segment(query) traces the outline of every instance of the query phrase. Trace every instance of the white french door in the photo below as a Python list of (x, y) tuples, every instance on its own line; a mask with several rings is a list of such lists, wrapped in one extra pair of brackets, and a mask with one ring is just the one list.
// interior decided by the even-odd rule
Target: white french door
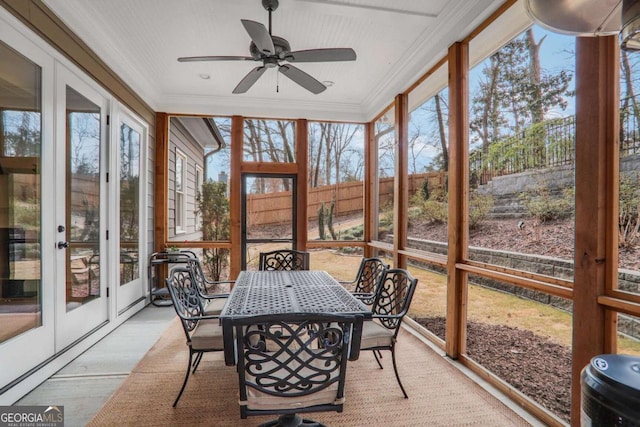
[(107, 122), (108, 102), (106, 98), (61, 64), (56, 63), (56, 112), (55, 162), (56, 274), (56, 351), (63, 349), (104, 322), (108, 321), (107, 281), (108, 277), (106, 228), (108, 205), (106, 198), (107, 136)]
[(0, 388), (19, 377), (51, 356), (55, 352), (54, 281), (55, 272), (53, 231), (54, 223), (52, 212), (54, 204), (52, 180), (48, 179), (53, 172), (53, 145), (43, 141), (53, 141), (53, 59), (31, 43), (10, 25), (0, 12), (0, 269), (0, 362)]
[(145, 215), (144, 205), (140, 202), (145, 199), (144, 183), (146, 182), (142, 159), (146, 159), (147, 129), (142, 123), (130, 114), (120, 110), (118, 126), (112, 130), (112, 141), (118, 141), (117, 148), (112, 155), (112, 163), (116, 165), (116, 171), (113, 175), (117, 177), (112, 188), (112, 200), (116, 200), (114, 217), (118, 218), (118, 223), (116, 227), (119, 231), (118, 249), (113, 259), (119, 259), (119, 266), (117, 270), (118, 279), (113, 281), (113, 286), (117, 288), (116, 297), (118, 314), (145, 297), (141, 258), (142, 250), (145, 246), (145, 232), (139, 227), (147, 222), (143, 220)]
[(10, 404), (17, 395), (5, 391), (17, 389), (31, 381), (27, 374), (36, 367), (60, 360), (55, 358), (75, 343), (98, 329), (104, 333), (129, 309), (142, 305), (146, 294), (144, 262), (139, 261), (146, 259), (148, 210), (146, 188), (148, 183), (145, 164), (148, 159), (148, 125), (120, 105), (96, 83), (42, 42), (34, 43), (22, 25), (0, 7), (0, 362), (0, 404)]

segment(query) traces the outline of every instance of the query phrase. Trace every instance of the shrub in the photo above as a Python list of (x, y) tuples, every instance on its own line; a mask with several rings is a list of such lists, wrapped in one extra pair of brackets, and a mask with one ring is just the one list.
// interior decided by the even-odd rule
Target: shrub
[(638, 184), (640, 177), (640, 173), (637, 172), (632, 175), (621, 174), (619, 186), (619, 247), (630, 247), (635, 245), (640, 235), (640, 188), (638, 188)]
[(570, 217), (573, 213), (574, 193), (573, 188), (563, 190), (561, 195), (555, 196), (552, 194), (546, 183), (542, 183), (534, 188), (519, 195), (518, 200), (523, 204), (529, 215), (535, 218), (541, 223), (548, 221)]
[(444, 223), (447, 221), (448, 213), (447, 194), (441, 189), (433, 189), (430, 193), (430, 197), (425, 200), (423, 192), (418, 192), (411, 198), (410, 202), (409, 217), (410, 221), (414, 221), (422, 223), (426, 222), (439, 223)]
[[(230, 218), (229, 213), (230, 205), (226, 195), (227, 187), (225, 182), (220, 182), (206, 181), (202, 186), (201, 192), (197, 193), (197, 208), (196, 212), (201, 215), (202, 225), (202, 236), (204, 241), (217, 241), (229, 239), (230, 227)], [(203, 263), (213, 281), (217, 281), (221, 280), (223, 272), (227, 271), (229, 264), (229, 249), (223, 248), (209, 248), (203, 250)]]
[(363, 239), (364, 231), (364, 225), (359, 225), (342, 231), (342, 240), (361, 240)]
[(448, 203), (436, 200), (426, 200), (422, 207), (422, 216), (424, 220), (429, 221), (436, 223), (446, 223), (448, 216)]
[(471, 195), (469, 203), (469, 229), (475, 229), (486, 219), (494, 204), (493, 196), (489, 194), (484, 195), (473, 192)]
[(378, 232), (382, 235), (388, 233), (393, 233), (393, 214), (394, 216), (393, 209), (393, 205), (386, 205), (388, 206), (381, 207), (381, 211), (379, 215)]

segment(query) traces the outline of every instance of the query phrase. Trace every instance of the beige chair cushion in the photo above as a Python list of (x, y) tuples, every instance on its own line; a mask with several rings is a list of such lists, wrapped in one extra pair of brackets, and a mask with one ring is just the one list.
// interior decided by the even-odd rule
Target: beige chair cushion
[[(272, 396), (261, 392), (247, 386), (247, 402), (240, 402), (241, 405), (246, 404), (248, 409), (261, 410), (271, 410), (294, 409), (304, 408), (317, 405), (332, 404), (338, 404), (343, 403), (343, 399), (337, 402), (337, 397), (338, 383), (336, 382), (327, 388), (305, 396), (293, 397)], [(274, 368), (275, 362), (270, 362), (263, 364), (264, 372)], [(282, 375), (286, 375), (289, 373), (283, 369), (277, 372)], [(322, 361), (314, 359), (313, 363), (322, 366)], [(250, 383), (255, 380), (247, 374), (247, 379)], [(291, 362), (288, 366), (292, 369), (295, 362)], [(305, 368), (300, 373), (305, 375)], [(336, 376), (339, 374), (337, 370), (334, 374)], [(313, 372), (307, 372), (312, 376)]]
[(363, 322), (363, 327), (360, 350), (363, 350), (376, 347), (386, 347), (391, 346), (393, 338), (394, 331), (387, 329), (374, 320)]
[(192, 348), (195, 350), (221, 350), (224, 348), (223, 343), (223, 339), (222, 328), (219, 323), (219, 319), (206, 319), (198, 321), (198, 324), (191, 334), (192, 344)]
[(210, 299), (204, 309), (206, 315), (218, 315), (221, 313), (224, 306), (227, 300), (226, 296), (225, 298), (218, 298)]

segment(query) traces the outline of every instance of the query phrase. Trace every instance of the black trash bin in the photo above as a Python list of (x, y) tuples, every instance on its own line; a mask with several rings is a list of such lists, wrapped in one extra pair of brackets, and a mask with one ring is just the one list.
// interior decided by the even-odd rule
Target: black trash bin
[(581, 427), (599, 426), (640, 427), (640, 357), (612, 354), (595, 356), (583, 370), (581, 376), (582, 403), (581, 408)]

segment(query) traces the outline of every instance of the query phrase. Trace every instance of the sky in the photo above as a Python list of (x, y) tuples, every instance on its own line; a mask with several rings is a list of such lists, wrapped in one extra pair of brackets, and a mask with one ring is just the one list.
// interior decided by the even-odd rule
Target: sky
[[(544, 37), (540, 50), (540, 60), (543, 73), (556, 73), (563, 69), (575, 71), (575, 37), (554, 33), (534, 25), (534, 36), (538, 42)], [(410, 135), (412, 131), (411, 124), (414, 126), (413, 131), (418, 127), (420, 128), (421, 136), (416, 142), (417, 146), (416, 151), (421, 153), (416, 162), (416, 170), (431, 163), (432, 159), (441, 152), (435, 138), (431, 135), (437, 135), (436, 124), (432, 118), (433, 114), (418, 110), (413, 111), (410, 127)], [(480, 81), (483, 77), (482, 70), (489, 59), (487, 58), (471, 70), (469, 79), (470, 99), (477, 91)], [(548, 118), (564, 117), (573, 115), (575, 111), (575, 104), (573, 99), (567, 99), (568, 105), (565, 110), (558, 108), (552, 110), (547, 114)], [(572, 78), (569, 89), (574, 90), (574, 81)]]
[[(534, 25), (534, 35), (538, 42), (544, 37), (540, 51), (540, 58), (543, 72), (556, 73), (562, 69), (575, 70), (575, 37), (554, 33)], [(415, 142), (413, 149), (410, 153), (409, 165), (415, 165), (415, 172), (421, 172), (431, 163), (433, 158), (441, 151), (435, 142), (434, 136), (438, 131), (433, 120), (429, 118), (434, 114), (419, 110), (415, 110), (412, 114), (410, 125), (410, 134), (416, 132), (416, 128), (420, 129), (420, 136)], [(219, 170), (229, 170), (228, 160), (227, 156), (214, 155), (210, 158), (207, 178), (217, 180)], [(472, 98), (482, 76), (482, 70), (484, 61), (471, 70), (469, 84)], [(556, 109), (549, 112), (548, 117), (564, 117), (574, 114), (575, 108), (573, 99), (568, 99), (568, 106), (566, 110)], [(355, 137), (353, 144), (355, 149), (364, 150), (363, 137)], [(574, 88), (573, 78), (570, 85), (570, 91)], [(216, 119), (222, 123), (225, 119)]]

